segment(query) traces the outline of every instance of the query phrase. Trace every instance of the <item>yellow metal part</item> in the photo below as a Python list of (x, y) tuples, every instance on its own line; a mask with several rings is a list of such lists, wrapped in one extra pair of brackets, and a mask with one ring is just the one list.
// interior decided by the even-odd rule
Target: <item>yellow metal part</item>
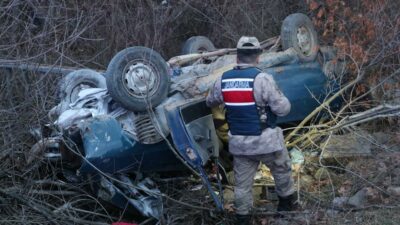
[(214, 107), (211, 109), (212, 111), (213, 118), (214, 120), (225, 121), (217, 127), (216, 126), (216, 131), (217, 135), (224, 145), (228, 143), (228, 134), (229, 128), (227, 123), (225, 119), (225, 110), (223, 106), (221, 105), (219, 106)]

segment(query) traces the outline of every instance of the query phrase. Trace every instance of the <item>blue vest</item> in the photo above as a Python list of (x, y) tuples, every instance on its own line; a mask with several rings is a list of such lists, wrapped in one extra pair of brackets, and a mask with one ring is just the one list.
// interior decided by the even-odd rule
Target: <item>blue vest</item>
[(258, 109), (256, 103), (255, 103), (253, 87), (255, 77), (262, 71), (254, 67), (244, 68), (246, 69), (235, 68), (224, 73), (221, 80), (221, 88), (226, 110), (226, 118), (232, 135), (259, 136), (262, 132), (262, 126)]

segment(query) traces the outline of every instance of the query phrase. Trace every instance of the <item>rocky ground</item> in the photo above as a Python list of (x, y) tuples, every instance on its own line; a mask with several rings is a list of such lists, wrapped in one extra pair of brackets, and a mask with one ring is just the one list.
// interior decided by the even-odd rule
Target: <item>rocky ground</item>
[[(299, 192), (300, 204), (298, 211), (287, 214), (282, 218), (276, 216), (275, 211), (277, 200), (276, 196), (273, 192), (273, 180), (267, 168), (262, 166), (256, 176), (256, 183), (253, 189), (253, 196), (255, 200), (255, 208), (253, 218), (253, 224), (277, 224), (281, 225), (294, 224), (400, 224), (399, 212), (400, 208), (400, 146), (400, 135), (399, 131), (369, 132), (365, 126), (362, 131), (358, 131), (351, 135), (338, 135), (337, 140), (327, 145), (327, 149), (337, 149), (335, 156), (329, 155), (324, 155), (319, 152), (308, 149), (304, 150), (304, 162), (300, 165), (292, 165), (295, 171), (294, 178)], [(226, 186), (224, 190), (225, 207), (227, 215), (214, 215), (194, 210), (188, 217), (184, 216), (180, 218), (190, 224), (198, 224), (205, 222), (204, 224), (232, 224), (234, 212), (233, 205), (233, 186)], [(186, 195), (192, 196), (190, 202), (194, 205), (213, 206), (206, 191), (197, 185), (188, 185), (185, 193), (179, 192), (184, 200)], [(353, 154), (340, 154), (340, 152), (349, 153), (344, 150), (349, 150)], [(361, 139), (354, 138), (353, 134), (358, 134)], [(176, 214), (172, 210), (170, 216), (174, 218)], [(177, 205), (172, 204), (171, 210)], [(193, 200), (194, 195), (197, 199)]]

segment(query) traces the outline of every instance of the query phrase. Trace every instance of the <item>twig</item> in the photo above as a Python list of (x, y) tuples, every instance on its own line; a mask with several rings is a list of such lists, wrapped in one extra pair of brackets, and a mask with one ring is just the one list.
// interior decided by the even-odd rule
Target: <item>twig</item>
[[(328, 106), (329, 106), (330, 103), (343, 93), (343, 92), (352, 87), (357, 83), (360, 81), (363, 76), (361, 75), (357, 77), (357, 78), (350, 82), (341, 89), (336, 93), (324, 102), (312, 112), (299, 124), (297, 128), (292, 131), (285, 139), (285, 142), (289, 142), (290, 139), (312, 118), (323, 109)], [(290, 143), (286, 146), (290, 146), (288, 147), (295, 145), (292, 143)]]

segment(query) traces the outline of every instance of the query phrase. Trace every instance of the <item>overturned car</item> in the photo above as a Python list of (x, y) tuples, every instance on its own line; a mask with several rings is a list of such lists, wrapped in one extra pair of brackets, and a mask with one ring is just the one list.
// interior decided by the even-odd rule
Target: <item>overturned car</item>
[[(48, 137), (41, 140), (33, 147), (31, 151), (40, 152), (50, 160), (62, 161), (65, 179), (70, 182), (87, 182), (96, 196), (122, 209), (130, 206), (145, 216), (160, 218), (162, 214), (162, 194), (148, 174), (174, 171), (188, 171), (199, 176), (215, 202), (218, 209), (223, 209), (221, 197), (213, 190), (206, 167), (211, 164), (218, 165), (219, 173), (224, 174), (224, 168), (218, 160), (221, 151), (226, 151), (223, 146), (228, 128), (214, 123), (214, 119), (223, 119), (222, 109), (209, 109), (205, 104), (205, 97), (209, 89), (216, 79), (235, 65), (236, 60), (235, 49), (216, 49), (209, 39), (198, 35), (189, 39), (184, 45), (183, 54), (166, 61), (154, 50), (143, 47), (133, 47), (122, 50), (111, 60), (104, 74), (88, 69), (77, 70), (66, 75), (60, 82), (58, 95), (60, 102), (49, 113), (57, 130)], [(283, 21), (281, 35), (262, 42), (263, 52), (260, 59), (259, 68), (273, 75), (278, 85), (291, 102), (293, 110), (289, 115), (278, 119), (277, 124), (295, 124), (303, 119), (318, 106), (323, 99), (335, 92), (335, 85), (334, 75), (340, 70), (339, 63), (333, 63), (336, 54), (332, 47), (319, 47), (316, 33), (310, 19), (302, 14), (291, 14)]]

